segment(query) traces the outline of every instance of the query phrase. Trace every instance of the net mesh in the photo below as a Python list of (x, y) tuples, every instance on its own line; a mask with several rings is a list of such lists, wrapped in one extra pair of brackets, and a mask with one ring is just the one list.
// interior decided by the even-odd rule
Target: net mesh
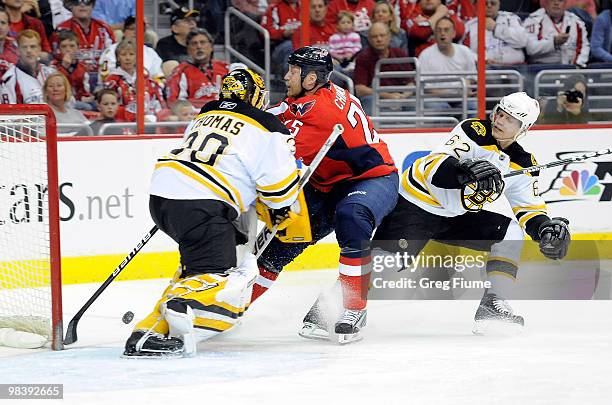
[(49, 337), (51, 333), (51, 279), (47, 165), (46, 145), (44, 141), (45, 127), (45, 115), (0, 115), (0, 328), (8, 327)]

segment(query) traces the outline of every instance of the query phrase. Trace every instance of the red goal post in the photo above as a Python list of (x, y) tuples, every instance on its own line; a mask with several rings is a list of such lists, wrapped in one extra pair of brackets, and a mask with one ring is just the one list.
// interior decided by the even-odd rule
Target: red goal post
[(0, 105), (0, 172), (4, 174), (0, 179), (0, 328), (8, 328), (42, 335), (51, 341), (52, 350), (63, 350), (60, 233), (58, 171), (56, 122), (52, 109), (46, 105), (32, 105)]

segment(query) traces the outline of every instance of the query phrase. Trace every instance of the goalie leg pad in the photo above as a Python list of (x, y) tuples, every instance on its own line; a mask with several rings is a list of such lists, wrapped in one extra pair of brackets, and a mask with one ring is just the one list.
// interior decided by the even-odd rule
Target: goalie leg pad
[(170, 300), (161, 307), (162, 311), (162, 315), (167, 322), (169, 326), (171, 336), (180, 338), (183, 342), (183, 350), (182, 352), (184, 357), (193, 357), (196, 353), (196, 341), (193, 324), (194, 322), (195, 316), (192, 309), (183, 302), (176, 300)]
[(164, 291), (160, 300), (156, 304), (153, 311), (135, 325), (134, 331), (141, 331), (146, 332), (148, 331), (162, 335), (167, 335), (169, 332), (169, 327), (167, 322), (163, 318), (160, 311), (160, 305), (166, 301), (165, 296), (173, 287), (176, 282), (180, 279), (181, 272), (181, 268), (179, 267), (169, 285)]
[(173, 288), (169, 290), (165, 297), (166, 303), (175, 302), (169, 308), (178, 312), (186, 313), (186, 310), (178, 309), (188, 307), (193, 311), (194, 318), (192, 322), (195, 329), (195, 336), (197, 341), (206, 340), (234, 326), (243, 314), (250, 301), (253, 285), (258, 273), (256, 258), (250, 253), (246, 253), (241, 267), (230, 269), (225, 274), (205, 274), (184, 279), (176, 283)]

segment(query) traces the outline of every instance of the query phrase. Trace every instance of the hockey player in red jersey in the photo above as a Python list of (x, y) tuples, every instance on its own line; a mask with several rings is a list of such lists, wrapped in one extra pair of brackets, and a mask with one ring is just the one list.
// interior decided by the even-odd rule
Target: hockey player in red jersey
[(305, 337), (328, 337), (335, 332), (341, 344), (359, 339), (359, 330), (365, 325), (367, 288), (369, 281), (368, 264), (370, 260), (369, 242), (374, 229), (394, 207), (397, 201), (398, 174), (386, 144), (380, 140), (359, 101), (347, 91), (331, 83), (328, 79), (334, 67), (328, 50), (312, 47), (304, 47), (293, 52), (289, 59), (289, 69), (285, 76), (288, 97), (279, 105), (271, 110), (290, 130), (295, 138), (296, 156), (308, 165), (321, 147), (335, 124), (340, 123), (345, 129), (316, 170), (304, 190), (311, 221), (312, 243), (284, 243), (275, 238), (259, 258), (260, 276), (254, 288), (253, 300), (263, 293), (284, 267), (293, 260), (308, 246), (334, 231), (340, 247), (339, 267), (344, 309), (338, 319), (330, 319), (315, 306), (304, 319), (305, 326), (300, 334)]

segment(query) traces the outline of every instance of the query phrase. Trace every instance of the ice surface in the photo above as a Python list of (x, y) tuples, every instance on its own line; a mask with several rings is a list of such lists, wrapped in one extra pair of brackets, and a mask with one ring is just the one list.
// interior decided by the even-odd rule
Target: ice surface
[[(79, 341), (62, 352), (0, 349), (0, 383), (64, 383), (64, 403), (93, 404), (277, 404), (441, 404), (477, 404), (482, 403), (519, 404), (612, 404), (612, 301), (516, 301), (512, 303), (516, 312), (525, 316), (526, 328), (522, 335), (510, 337), (484, 337), (472, 335), (471, 328), (477, 301), (374, 301), (369, 303), (368, 324), (361, 342), (343, 346), (325, 342), (304, 340), (297, 335), (303, 316), (320, 290), (333, 284), (337, 270), (283, 273), (276, 285), (249, 309), (241, 325), (225, 335), (199, 345), (199, 352), (196, 358), (164, 360), (129, 360), (120, 358), (123, 344), (133, 326), (121, 323), (122, 314), (131, 309), (138, 320), (149, 311), (165, 286), (166, 280), (114, 282), (79, 323)], [(87, 284), (64, 287), (65, 323), (99, 285)]]

